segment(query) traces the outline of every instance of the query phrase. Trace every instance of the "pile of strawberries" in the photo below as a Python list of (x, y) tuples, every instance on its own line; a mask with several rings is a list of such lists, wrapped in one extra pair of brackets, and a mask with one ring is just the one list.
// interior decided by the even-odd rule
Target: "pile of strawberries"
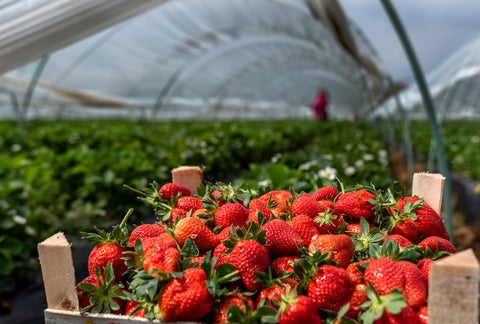
[(136, 191), (142, 200), (152, 205), (159, 221), (130, 228), (126, 222), (133, 211), (129, 210), (123, 221), (110, 232), (82, 233), (83, 237), (95, 245), (89, 257), (88, 268), (90, 275), (77, 285), (81, 308), (85, 312), (122, 314), (160, 320), (167, 322), (186, 320), (210, 323), (428, 323), (427, 300), (429, 271), (432, 261), (457, 252), (441, 218), (424, 200), (414, 196), (401, 196), (380, 192), (373, 187), (359, 186), (348, 189), (325, 186), (312, 193), (298, 193), (293, 190), (254, 191), (220, 183), (199, 186), (199, 194), (192, 196), (189, 189), (173, 183), (159, 185), (154, 182), (150, 188)]

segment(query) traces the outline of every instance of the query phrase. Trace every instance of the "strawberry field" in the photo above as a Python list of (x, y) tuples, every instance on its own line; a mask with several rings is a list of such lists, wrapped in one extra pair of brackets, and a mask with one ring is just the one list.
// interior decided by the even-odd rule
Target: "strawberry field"
[[(1, 175), (0, 197), (1, 227), (0, 243), (0, 294), (7, 297), (30, 282), (39, 268), (35, 244), (59, 230), (71, 236), (78, 236), (80, 231), (91, 230), (94, 225), (107, 229), (121, 221), (126, 211), (131, 208), (135, 211), (129, 218), (129, 224), (140, 224), (145, 216), (155, 214), (150, 205), (138, 200), (138, 192), (133, 191), (126, 186), (140, 190), (151, 187), (153, 181), (162, 184), (171, 180), (170, 170), (180, 165), (192, 165), (205, 166), (205, 181), (230, 183), (235, 187), (249, 183), (250, 194), (269, 188), (271, 190), (294, 190), (298, 195), (302, 192), (312, 193), (325, 186), (335, 186), (339, 189), (339, 181), (351, 191), (357, 184), (368, 186), (369, 190), (385, 191), (389, 188), (394, 195), (407, 194), (404, 188), (398, 184), (381, 135), (366, 123), (358, 122), (335, 121), (319, 124), (312, 121), (238, 122), (171, 122), (159, 123), (112, 121), (62, 122), (30, 122), (24, 131), (19, 131), (14, 123), (4, 122), (0, 123)], [(428, 146), (421, 132), (414, 132), (415, 140), (421, 152)], [(451, 141), (460, 146), (460, 134), (445, 137), (447, 149)], [(477, 158), (474, 151), (464, 149), (463, 161)], [(459, 159), (455, 153), (449, 153), (449, 160)], [(465, 132), (465, 137), (472, 141), (475, 135)], [(426, 124), (418, 130), (428, 130)], [(368, 232), (364, 224), (364, 235)]]

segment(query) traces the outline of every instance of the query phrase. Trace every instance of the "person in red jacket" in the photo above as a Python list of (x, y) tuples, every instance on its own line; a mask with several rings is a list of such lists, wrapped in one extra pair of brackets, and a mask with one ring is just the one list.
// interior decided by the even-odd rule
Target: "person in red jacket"
[(317, 90), (317, 94), (315, 98), (311, 104), (313, 118), (318, 121), (326, 121), (328, 118), (328, 110), (329, 98), (328, 93), (326, 89), (320, 86)]

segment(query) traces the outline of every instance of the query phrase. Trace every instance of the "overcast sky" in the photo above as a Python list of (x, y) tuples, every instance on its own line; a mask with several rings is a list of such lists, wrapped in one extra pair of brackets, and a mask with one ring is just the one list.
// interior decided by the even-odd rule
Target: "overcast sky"
[[(480, 0), (390, 0), (401, 19), (416, 53), (423, 71), (427, 73), (440, 64), (458, 49), (472, 41), (480, 37)], [(399, 40), (382, 5), (380, 0), (339, 0), (347, 15), (357, 23), (365, 33), (378, 52), (382, 60), (384, 68), (391, 74), (394, 79), (409, 82), (414, 79), (409, 64)]]

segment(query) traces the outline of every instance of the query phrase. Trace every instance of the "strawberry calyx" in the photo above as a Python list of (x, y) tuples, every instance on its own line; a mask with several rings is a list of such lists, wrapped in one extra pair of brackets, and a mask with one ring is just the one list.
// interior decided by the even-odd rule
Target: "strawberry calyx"
[(247, 324), (268, 323), (276, 323), (277, 311), (275, 308), (266, 305), (267, 300), (265, 299), (261, 300), (256, 309), (252, 309), (251, 305), (248, 302), (244, 297), (240, 295), (240, 299), (241, 298), (245, 305), (245, 312), (243, 312), (241, 308), (236, 305), (232, 305), (227, 311), (226, 313), (229, 323)]
[(207, 276), (208, 279), (205, 281), (207, 289), (210, 293), (215, 298), (216, 302), (220, 302), (222, 296), (234, 293), (233, 292), (232, 287), (232, 283), (240, 279), (239, 272), (233, 264), (229, 263), (223, 263), (217, 266), (216, 267), (216, 263), (219, 258), (211, 255), (211, 251), (208, 251), (204, 257), (201, 267)]
[(366, 219), (362, 217), (360, 220), (360, 235), (351, 236), (354, 244), (354, 260), (358, 261), (366, 259), (370, 257), (370, 248), (373, 244), (378, 246), (388, 233), (385, 231), (381, 231), (377, 226), (371, 229)]
[(322, 254), (320, 250), (317, 249), (314, 253), (310, 253), (307, 248), (301, 246), (299, 250), (301, 258), (295, 260), (293, 266), (294, 274), (299, 280), (297, 287), (297, 292), (300, 294), (305, 294), (306, 288), (310, 282), (314, 275), (321, 266), (327, 264), (337, 266), (338, 264), (337, 262), (331, 259), (332, 252), (327, 252)]
[(372, 324), (383, 316), (384, 311), (387, 311), (392, 314), (399, 314), (403, 308), (407, 306), (405, 298), (400, 290), (396, 288), (392, 290), (391, 294), (380, 296), (371, 283), (369, 282), (367, 286), (367, 294), (368, 300), (359, 307), (365, 311), (360, 315), (360, 318), (364, 324)]
[(266, 230), (259, 230), (263, 225), (265, 221), (261, 213), (259, 213), (258, 217), (259, 224), (258, 226), (255, 222), (247, 221), (247, 229), (239, 226), (235, 228), (232, 224), (228, 233), (228, 239), (222, 242), (227, 248), (226, 253), (231, 253), (236, 244), (240, 241), (249, 240), (254, 240), (265, 246), (266, 241)]
[(381, 246), (377, 245), (370, 245), (369, 252), (370, 256), (376, 259), (385, 257), (394, 260), (394, 261), (407, 260), (415, 263), (423, 257), (424, 253), (422, 249), (416, 245), (412, 245), (402, 248), (399, 245), (396, 241), (388, 237)]
[(79, 283), (78, 286), (79, 295), (81, 296), (85, 295), (90, 296), (88, 300), (89, 305), (81, 309), (82, 312), (90, 312), (95, 314), (102, 313), (110, 314), (111, 313), (117, 313), (121, 310), (121, 306), (118, 301), (119, 300), (128, 299), (123, 291), (123, 285), (115, 282), (115, 277), (112, 264), (108, 264), (102, 273), (100, 268), (96, 267), (95, 271), (95, 275), (97, 279), (96, 285), (89, 283)]
[(112, 226), (112, 232), (107, 232), (103, 229), (95, 227), (96, 233), (80, 232), (81, 237), (88, 242), (93, 245), (99, 245), (105, 243), (116, 243), (123, 247), (128, 247), (128, 242), (130, 235), (130, 230), (126, 224), (128, 220), (133, 212), (131, 207), (127, 212), (122, 221), (119, 225)]

